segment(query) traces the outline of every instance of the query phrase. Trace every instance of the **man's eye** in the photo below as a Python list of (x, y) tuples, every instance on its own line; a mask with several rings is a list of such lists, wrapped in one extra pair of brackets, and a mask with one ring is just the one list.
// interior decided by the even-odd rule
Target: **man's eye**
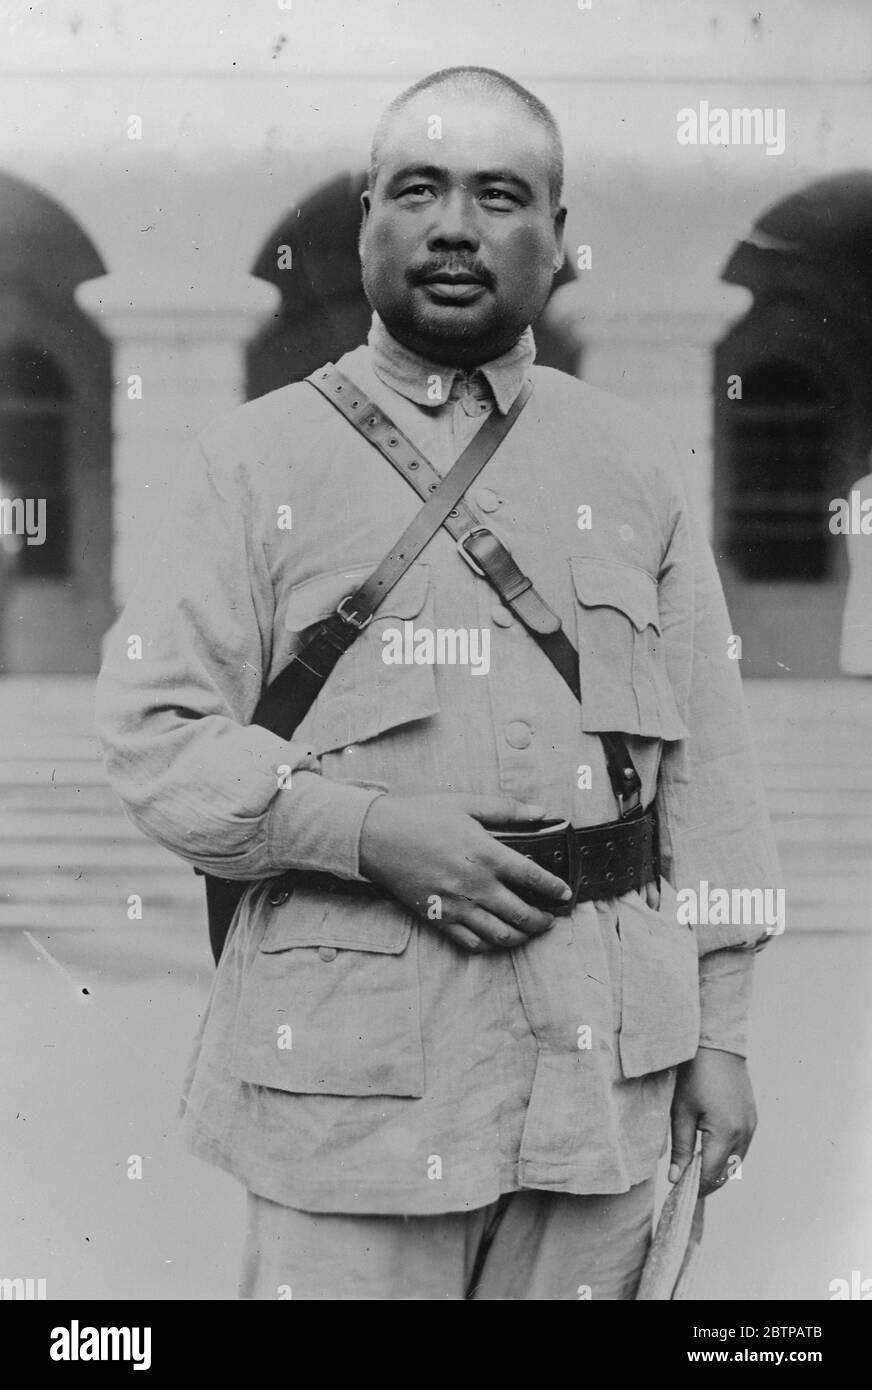
[(408, 186), (401, 190), (400, 197), (405, 198), (413, 198), (422, 199), (435, 194), (432, 186), (424, 184), (417, 184)]
[(503, 206), (519, 206), (519, 200), (516, 196), (504, 189), (496, 188), (490, 188), (482, 191), (481, 198), (490, 203), (496, 202)]

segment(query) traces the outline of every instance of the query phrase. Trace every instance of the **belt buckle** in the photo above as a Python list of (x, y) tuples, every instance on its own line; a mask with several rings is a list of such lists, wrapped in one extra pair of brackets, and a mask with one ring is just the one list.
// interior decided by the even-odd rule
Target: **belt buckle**
[(482, 525), (470, 529), (457, 539), (456, 547), (461, 557), (474, 572), (481, 577), (486, 577), (484, 569), (466, 552), (465, 545), (470, 538), (482, 534), (491, 534), (488, 527)]
[(356, 614), (350, 614), (345, 611), (344, 606), (354, 596), (349, 594), (343, 598), (337, 606), (336, 612), (344, 622), (360, 631), (364, 630), (372, 620), (372, 613), (361, 622)]
[[(617, 796), (621, 819), (628, 817), (631, 813), (639, 809), (642, 805), (640, 788), (635, 788), (627, 797), (622, 793), (618, 793)], [(635, 804), (624, 804), (631, 802)]]

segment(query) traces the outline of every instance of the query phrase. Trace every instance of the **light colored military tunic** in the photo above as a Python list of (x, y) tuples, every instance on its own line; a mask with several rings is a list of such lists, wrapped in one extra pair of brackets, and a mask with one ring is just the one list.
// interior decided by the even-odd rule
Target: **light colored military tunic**
[[(372, 799), (383, 792), (507, 794), (585, 826), (617, 816), (598, 732), (623, 730), (643, 781), (643, 800), (658, 799), (664, 877), (661, 909), (651, 910), (636, 891), (617, 901), (581, 904), (543, 936), (514, 951), (471, 957), (396, 902), (297, 891), (274, 907), (263, 884), (248, 891), (218, 971), (184, 1090), (188, 1144), (266, 1198), (311, 1211), (427, 1214), (476, 1208), (520, 1187), (583, 1194), (623, 1192), (649, 1177), (665, 1147), (676, 1066), (703, 1044), (743, 1053), (753, 948), (766, 937), (762, 925), (681, 925), (674, 907), (681, 886), (769, 887), (778, 873), (744, 714), (737, 663), (729, 656), (729, 623), (709, 546), (690, 514), (673, 448), (653, 424), (628, 404), (533, 362), (532, 334), (470, 376), (429, 363), (399, 346), (376, 317), (369, 342), (337, 363), (444, 473), (493, 408), (505, 412), (532, 370), (534, 396), (473, 487), (469, 500), (555, 609), (580, 651), (581, 705), (487, 583), (463, 563), (447, 533), (437, 535), (341, 661), (291, 742), (248, 724), (265, 680), (273, 680), (309, 631), (374, 568), (421, 505), (409, 487), (309, 384), (292, 385), (246, 405), (204, 433), (188, 461), (144, 582), (110, 635), (99, 685), (99, 724), (111, 777), (136, 824), (197, 867), (242, 880), (304, 867), (359, 879), (359, 832)], [(419, 629), (488, 629), (488, 672), (457, 664), (385, 664), (385, 634), (408, 623)], [(127, 637), (142, 636), (143, 660), (128, 660)]]

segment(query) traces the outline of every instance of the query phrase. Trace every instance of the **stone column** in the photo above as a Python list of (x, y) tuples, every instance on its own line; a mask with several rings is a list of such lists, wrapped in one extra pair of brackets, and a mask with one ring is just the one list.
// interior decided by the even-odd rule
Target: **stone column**
[(638, 312), (585, 312), (584, 290), (577, 283), (564, 289), (575, 292), (560, 306), (562, 316), (575, 318), (574, 329), (582, 344), (581, 377), (590, 384), (629, 398), (663, 422), (676, 441), (694, 498), (711, 535), (713, 518), (714, 444), (713, 378), (715, 348), (750, 302), (749, 294), (735, 286), (718, 286), (717, 303), (694, 313), (661, 309)]
[(845, 537), (849, 561), (849, 573), (842, 622), (840, 650), (840, 668), (846, 675), (872, 677), (872, 535), (860, 529), (868, 518), (860, 509), (867, 500), (872, 501), (872, 472), (854, 482), (848, 491), (846, 499), (850, 504), (852, 530)]
[(84, 311), (90, 314), (113, 344), (113, 598), (118, 607), (122, 606), (139, 574), (147, 544), (163, 514), (170, 488), (193, 439), (209, 421), (228, 412), (244, 399), (244, 350), (247, 342), (278, 305), (278, 290), (248, 275), (210, 276), (208, 284), (163, 274), (147, 278), (113, 274), (79, 285), (76, 298)]

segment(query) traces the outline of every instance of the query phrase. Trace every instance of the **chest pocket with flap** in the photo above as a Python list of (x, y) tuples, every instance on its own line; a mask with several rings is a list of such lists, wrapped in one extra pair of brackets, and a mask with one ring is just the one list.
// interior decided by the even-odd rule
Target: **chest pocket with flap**
[(677, 706), (668, 675), (659, 615), (657, 582), (644, 571), (622, 562), (571, 556), (570, 565), (577, 606), (576, 618), (580, 676), (582, 729), (591, 732), (616, 731), (673, 741), (687, 736), (688, 731)]
[[(433, 629), (434, 607), (429, 564), (414, 563), (389, 593), (365, 630), (360, 633), (328, 678), (311, 711), (307, 740), (317, 755), (375, 737), (393, 727), (437, 714), (439, 709), (434, 670), (431, 665), (385, 664), (383, 635), (392, 628), (402, 632), (405, 621)], [(378, 564), (375, 560), (370, 566), (342, 569), (314, 577), (290, 591), (284, 624), (289, 631), (298, 635), (333, 612), (343, 597), (355, 591)]]

